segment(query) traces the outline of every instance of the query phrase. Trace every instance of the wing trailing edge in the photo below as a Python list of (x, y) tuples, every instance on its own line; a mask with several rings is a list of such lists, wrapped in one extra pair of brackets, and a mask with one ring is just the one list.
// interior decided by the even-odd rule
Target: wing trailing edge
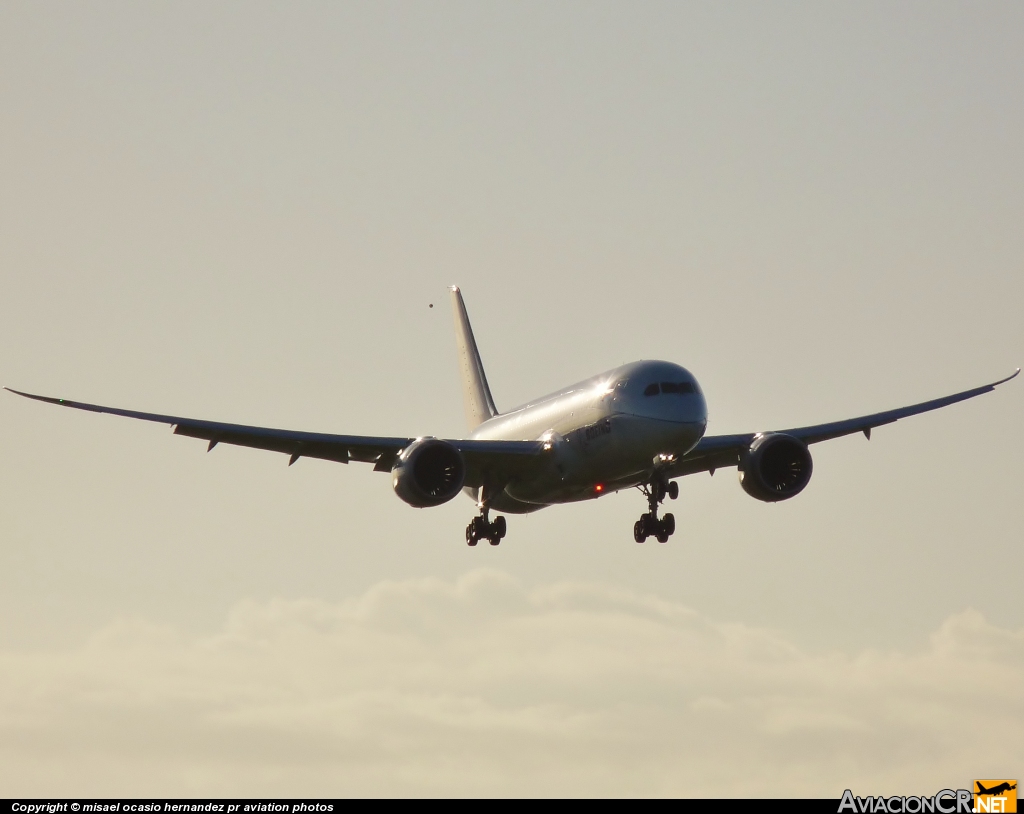
[[(861, 432), (870, 440), (872, 428), (896, 422), (901, 419), (938, 409), (994, 391), (996, 387), (1017, 377), (1021, 371), (1019, 367), (1013, 374), (995, 382), (947, 396), (909, 406), (840, 421), (782, 430), (773, 430), (799, 439), (807, 445)], [(738, 465), (739, 457), (759, 433), (746, 433), (734, 435), (708, 436), (702, 439), (693, 450), (677, 462), (667, 474), (671, 478)]]
[[(207, 452), (211, 451), (219, 444), (235, 445), (282, 453), (289, 456), (289, 466), (301, 458), (317, 458), (346, 464), (352, 461), (372, 463), (375, 471), (390, 472), (399, 453), (416, 439), (409, 437), (385, 437), (315, 433), (217, 422), (116, 408), (33, 394), (4, 387), (14, 394), (38, 401), (79, 410), (125, 417), (173, 426), (174, 434), (208, 441)], [(465, 458), (467, 469), (466, 485), (479, 487), (488, 473), (502, 472), (512, 474), (531, 468), (546, 453), (541, 441), (497, 441), (466, 439), (448, 440)]]

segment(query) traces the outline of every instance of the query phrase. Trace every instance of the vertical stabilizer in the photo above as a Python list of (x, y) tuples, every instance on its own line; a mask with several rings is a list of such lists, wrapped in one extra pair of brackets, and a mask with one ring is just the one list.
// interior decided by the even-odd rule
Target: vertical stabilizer
[(469, 429), (475, 429), (478, 425), (497, 414), (489, 388), (463, 299), (458, 286), (451, 286), (451, 290), (460, 372), (463, 386), (464, 402)]

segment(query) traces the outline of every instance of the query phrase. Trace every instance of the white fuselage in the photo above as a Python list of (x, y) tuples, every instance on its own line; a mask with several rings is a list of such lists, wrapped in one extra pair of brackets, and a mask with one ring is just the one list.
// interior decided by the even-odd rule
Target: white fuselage
[(529, 512), (551, 504), (589, 499), (649, 481), (658, 455), (683, 456), (699, 442), (707, 426), (707, 406), (695, 377), (679, 365), (661, 361), (641, 361), (619, 367), (484, 421), (471, 434), (472, 439), (501, 440), (543, 440), (551, 444), (550, 462), (528, 478), (511, 478), (501, 494), (489, 496), (488, 504), (497, 510), (512, 513)]

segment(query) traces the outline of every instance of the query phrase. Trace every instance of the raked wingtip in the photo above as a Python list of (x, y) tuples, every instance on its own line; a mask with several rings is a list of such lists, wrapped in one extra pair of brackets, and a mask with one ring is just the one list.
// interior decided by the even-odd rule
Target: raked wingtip
[(1019, 366), (1014, 372), (1014, 373), (1007, 377), (994, 383), (992, 386), (997, 386), (1007, 382), (1015, 378), (1019, 375), (1022, 369)]

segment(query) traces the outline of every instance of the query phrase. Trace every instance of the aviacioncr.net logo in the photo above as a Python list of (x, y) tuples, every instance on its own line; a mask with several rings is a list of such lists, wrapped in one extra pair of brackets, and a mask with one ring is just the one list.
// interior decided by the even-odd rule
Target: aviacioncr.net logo
[(874, 796), (858, 797), (847, 788), (843, 794), (838, 810), (838, 814), (849, 812), (853, 814), (972, 814), (976, 810), (972, 807), (973, 797), (971, 791), (964, 789), (953, 790), (944, 789), (929, 797), (923, 796)]

